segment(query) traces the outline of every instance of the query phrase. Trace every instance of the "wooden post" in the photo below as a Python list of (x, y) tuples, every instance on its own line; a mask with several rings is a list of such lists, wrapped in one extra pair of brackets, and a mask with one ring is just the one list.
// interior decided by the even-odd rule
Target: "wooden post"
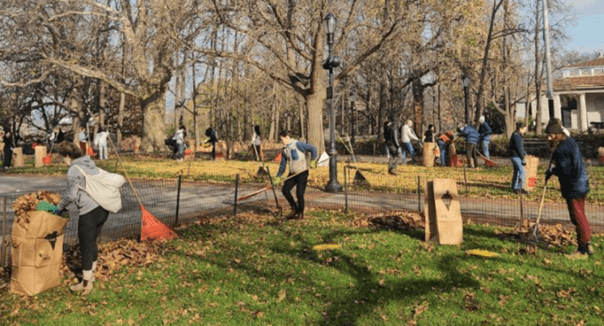
[(2, 230), (2, 242), (0, 245), (0, 255), (1, 261), (0, 268), (4, 267), (5, 263), (6, 255), (6, 251), (5, 247), (6, 247), (6, 230), (7, 208), (7, 198), (3, 197), (3, 209)]
[(420, 213), (422, 212), (421, 201), (421, 180), (419, 175), (417, 178), (417, 184), (418, 202), (418, 212)]
[(178, 183), (177, 194), (176, 213), (174, 226), (178, 226), (179, 212), (180, 197), (181, 191), (181, 184), (182, 176), (178, 176)]
[(344, 166), (344, 180), (345, 198), (345, 214), (348, 214), (348, 187), (347, 166)]

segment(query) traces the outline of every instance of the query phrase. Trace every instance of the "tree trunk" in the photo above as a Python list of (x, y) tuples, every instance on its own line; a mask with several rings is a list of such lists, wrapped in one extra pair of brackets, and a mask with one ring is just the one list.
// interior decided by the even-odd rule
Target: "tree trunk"
[[(323, 121), (323, 108), (326, 95), (320, 91), (305, 96), (306, 105), (308, 110), (308, 142), (313, 145), (316, 146), (318, 153), (323, 153), (325, 150)], [(322, 87), (318, 89), (324, 89)]]
[(164, 96), (159, 96), (156, 100), (148, 103), (145, 105), (141, 104), (143, 112), (143, 127), (141, 143), (141, 151), (149, 153), (159, 151), (164, 148), (164, 140), (166, 135), (165, 131), (164, 114), (164, 104), (163, 102)]
[(125, 107), (126, 95), (122, 92), (120, 95), (120, 100), (118, 109), (117, 130), (116, 137), (117, 135), (117, 144), (121, 144), (122, 139), (123, 135), (123, 129), (124, 111)]
[(299, 97), (297, 97), (296, 102), (298, 103), (299, 111), (300, 137), (302, 139), (306, 139), (307, 142), (308, 140), (305, 135), (305, 127), (304, 123), (305, 119), (305, 115), (304, 112), (305, 106), (300, 102)]
[(540, 61), (541, 61), (540, 56), (539, 40), (540, 34), (540, 0), (536, 4), (536, 14), (534, 43), (535, 45), (535, 90), (536, 106), (535, 110), (536, 114), (536, 134), (541, 134), (541, 84)]
[(384, 143), (384, 137), (383, 130), (382, 126), (384, 125), (384, 120), (386, 112), (388, 112), (387, 105), (388, 102), (387, 97), (387, 92), (388, 88), (383, 75), (380, 85), (380, 95), (378, 111), (378, 120), (377, 124), (378, 144)]

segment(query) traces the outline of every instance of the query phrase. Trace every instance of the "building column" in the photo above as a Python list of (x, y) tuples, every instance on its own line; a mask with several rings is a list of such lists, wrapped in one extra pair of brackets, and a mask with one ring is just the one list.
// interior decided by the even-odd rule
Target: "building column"
[(586, 96), (585, 93), (581, 93), (580, 96), (579, 110), (580, 114), (580, 130), (583, 131), (587, 131), (588, 127), (587, 114), (586, 100)]
[(561, 120), (562, 118), (561, 105), (561, 101), (560, 94), (554, 94), (554, 117)]

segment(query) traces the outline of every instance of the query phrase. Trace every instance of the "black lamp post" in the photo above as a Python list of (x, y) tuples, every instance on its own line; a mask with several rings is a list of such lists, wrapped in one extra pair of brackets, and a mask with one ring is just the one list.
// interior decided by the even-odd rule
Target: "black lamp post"
[(462, 77), (462, 83), (464, 91), (465, 105), (465, 124), (468, 125), (470, 124), (469, 99), (469, 90), (468, 90), (471, 85), (471, 79), (468, 75), (464, 74)]
[(337, 67), (341, 64), (341, 59), (333, 54), (334, 35), (337, 23), (335, 16), (330, 13), (324, 18), (328, 49), (328, 57), (323, 64), (323, 68), (329, 71), (329, 86), (327, 89), (327, 97), (329, 105), (329, 117), (330, 139), (330, 148), (329, 153), (330, 157), (329, 168), (329, 181), (325, 188), (326, 192), (330, 192), (334, 193), (342, 191), (342, 187), (337, 180), (337, 154), (335, 142), (335, 116), (333, 108), (333, 68)]

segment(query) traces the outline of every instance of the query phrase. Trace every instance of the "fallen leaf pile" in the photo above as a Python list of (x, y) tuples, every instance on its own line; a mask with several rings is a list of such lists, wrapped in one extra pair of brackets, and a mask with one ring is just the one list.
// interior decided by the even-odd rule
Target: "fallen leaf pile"
[[(564, 228), (564, 226), (560, 224), (552, 225), (540, 224), (538, 230), (539, 241), (542, 241), (546, 243), (550, 246), (559, 247), (563, 247), (571, 245), (577, 245), (574, 233)], [(526, 220), (509, 231), (494, 231), (502, 240), (514, 240), (531, 243), (535, 242), (533, 234), (535, 223), (531, 221)]]
[(24, 195), (17, 198), (11, 206), (15, 212), (16, 216), (19, 218), (25, 218), (27, 212), (36, 211), (39, 203), (43, 201), (56, 205), (60, 203), (61, 199), (61, 195), (54, 193), (43, 191), (39, 191), (37, 192)]
[[(159, 242), (141, 242), (134, 240), (123, 239), (114, 242), (104, 243), (99, 245), (99, 251), (97, 263), (97, 267), (95, 271), (95, 278), (99, 280), (108, 280), (111, 275), (122, 266), (141, 267), (148, 266), (156, 261)], [(73, 246), (62, 256), (64, 257), (62, 268), (64, 274), (69, 275), (70, 271), (81, 266), (81, 254), (78, 246)]]
[(351, 224), (357, 227), (367, 227), (371, 226), (385, 228), (393, 230), (416, 230), (425, 228), (425, 222), (418, 213), (410, 212), (390, 212), (386, 213), (364, 216), (355, 219)]

